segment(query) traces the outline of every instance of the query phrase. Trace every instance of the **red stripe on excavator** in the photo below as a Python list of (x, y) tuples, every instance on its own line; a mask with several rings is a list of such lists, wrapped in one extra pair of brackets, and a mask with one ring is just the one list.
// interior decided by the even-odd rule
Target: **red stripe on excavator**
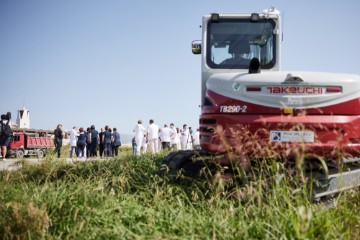
[(327, 87), (326, 89), (326, 93), (338, 93), (342, 92), (342, 91), (341, 87)]
[[(246, 112), (242, 112), (236, 113), (241, 115), (248, 114), (282, 114), (282, 107), (272, 107), (264, 106), (259, 104), (255, 104), (227, 97), (216, 93), (210, 90), (207, 90), (207, 95), (211, 101), (215, 105), (213, 106), (202, 107), (202, 113), (220, 113), (220, 106), (243, 106), (246, 104), (247, 108)], [(355, 99), (351, 100), (337, 104), (332, 105), (324, 107), (316, 108), (309, 108), (301, 109), (301, 111), (306, 111), (306, 115), (360, 115), (360, 97)], [(295, 109), (300, 110), (299, 107)]]

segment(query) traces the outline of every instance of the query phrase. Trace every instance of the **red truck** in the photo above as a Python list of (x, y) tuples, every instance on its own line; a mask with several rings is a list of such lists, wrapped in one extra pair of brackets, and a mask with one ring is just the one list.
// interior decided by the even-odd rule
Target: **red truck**
[(44, 156), (48, 151), (50, 148), (54, 146), (53, 139), (50, 137), (45, 137), (31, 136), (27, 133), (21, 132), (14, 132), (13, 136), (8, 148), (8, 154), (16, 156), (17, 158), (21, 158), (25, 156), (31, 155), (35, 155), (40, 158), (44, 157)]

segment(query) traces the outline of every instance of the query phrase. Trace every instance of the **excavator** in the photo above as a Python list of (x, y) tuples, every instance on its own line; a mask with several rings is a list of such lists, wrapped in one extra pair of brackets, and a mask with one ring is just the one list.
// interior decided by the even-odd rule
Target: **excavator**
[(199, 121), (201, 150), (192, 150), (172, 152), (163, 160), (161, 171), (175, 174), (180, 171), (187, 172), (199, 171), (205, 165), (199, 164), (198, 158), (205, 159), (208, 165), (215, 165), (225, 168), (229, 172), (236, 169), (246, 173), (251, 172), (253, 163), (265, 158), (277, 159), (277, 161), (284, 162), (291, 168), (305, 169), (303, 178), (311, 181), (313, 185), (312, 199), (317, 199), (360, 186), (360, 75), (335, 73), (291, 71), (281, 70), (281, 56), (282, 34), (281, 13), (274, 7), (258, 13), (242, 13), (232, 14), (212, 13), (203, 17), (202, 28), (202, 40), (192, 41), (192, 53), (201, 56), (201, 115)]

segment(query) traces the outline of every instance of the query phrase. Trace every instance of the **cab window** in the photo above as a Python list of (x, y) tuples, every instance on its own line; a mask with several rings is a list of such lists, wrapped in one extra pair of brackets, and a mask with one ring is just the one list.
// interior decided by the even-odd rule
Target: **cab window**
[(266, 69), (272, 68), (275, 64), (275, 56), (276, 36), (273, 32), (275, 25), (274, 20), (270, 19), (261, 20), (255, 23), (251, 22), (247, 19), (228, 20), (224, 19), (219, 22), (209, 23), (208, 27), (207, 52), (207, 64), (212, 68), (231, 68), (248, 69), (250, 60), (254, 58), (258, 58), (261, 64), (261, 68)]

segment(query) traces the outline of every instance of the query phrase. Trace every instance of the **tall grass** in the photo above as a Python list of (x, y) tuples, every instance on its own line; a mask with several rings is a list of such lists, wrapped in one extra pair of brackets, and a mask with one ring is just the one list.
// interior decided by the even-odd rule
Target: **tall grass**
[[(24, 164), (21, 170), (10, 172), (6, 171), (0, 172), (0, 239), (7, 239), (220, 239), (360, 239), (360, 193), (354, 190), (346, 192), (335, 198), (336, 206), (329, 210), (321, 204), (313, 204), (308, 200), (306, 189), (295, 185), (286, 179), (282, 181), (272, 180), (272, 188), (264, 186), (262, 176), (245, 186), (232, 183), (232, 187), (218, 175), (208, 180), (172, 181), (166, 178), (160, 178), (157, 174), (159, 166), (165, 155), (147, 155), (139, 158), (127, 153), (116, 159), (81, 162), (70, 164), (60, 160), (46, 160), (36, 165)], [(276, 173), (279, 166), (274, 163), (273, 168)]]

